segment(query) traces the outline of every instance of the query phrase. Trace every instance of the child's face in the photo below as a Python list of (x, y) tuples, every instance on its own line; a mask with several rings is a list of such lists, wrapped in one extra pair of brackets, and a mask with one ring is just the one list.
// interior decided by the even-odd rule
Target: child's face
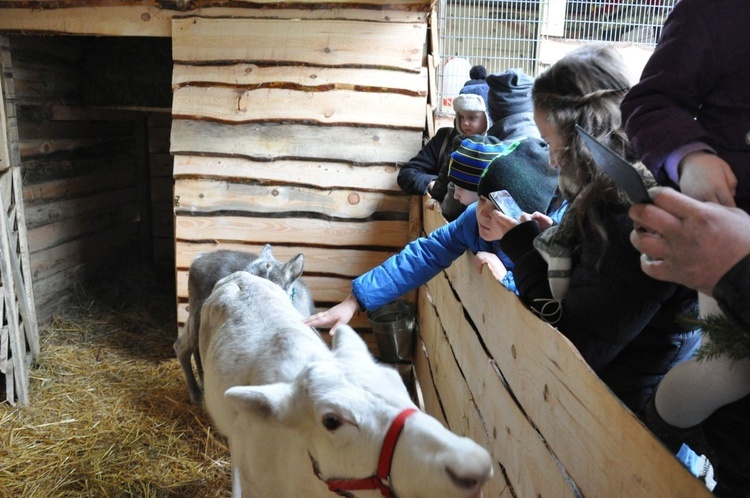
[(486, 115), (482, 112), (458, 112), (456, 118), (460, 129), (458, 130), (467, 136), (479, 134), (481, 135), (485, 133), (487, 129)]
[(462, 205), (467, 206), (477, 201), (478, 199), (478, 194), (476, 193), (457, 186), (455, 186), (454, 195), (453, 194), (454, 199), (458, 200)]
[(479, 234), (482, 239), (489, 242), (500, 240), (509, 231), (520, 223), (497, 210), (492, 202), (486, 196), (479, 196), (476, 211), (477, 221), (479, 229)]

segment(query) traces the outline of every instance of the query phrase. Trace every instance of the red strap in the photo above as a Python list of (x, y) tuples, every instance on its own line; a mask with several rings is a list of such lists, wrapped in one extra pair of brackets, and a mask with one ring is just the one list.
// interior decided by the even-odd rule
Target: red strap
[(329, 490), (335, 492), (340, 495), (344, 495), (343, 491), (352, 490), (360, 490), (379, 489), (382, 495), (388, 497), (392, 497), (393, 493), (388, 483), (394, 450), (399, 437), (403, 429), (406, 419), (419, 411), (414, 408), (408, 408), (399, 413), (392, 423), (385, 437), (381, 450), (377, 473), (370, 477), (358, 479), (326, 479), (321, 476), (314, 466), (314, 470), (319, 479), (323, 480), (327, 483)]
[(380, 459), (376, 476), (382, 480), (387, 478), (390, 474), (393, 454), (396, 444), (407, 418), (418, 411), (414, 408), (410, 408), (402, 411), (393, 421), (387, 433), (381, 450)]

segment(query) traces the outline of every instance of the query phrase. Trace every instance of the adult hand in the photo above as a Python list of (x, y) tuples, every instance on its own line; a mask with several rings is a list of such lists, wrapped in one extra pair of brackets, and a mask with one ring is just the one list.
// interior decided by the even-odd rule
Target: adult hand
[(714, 154), (703, 151), (695, 151), (685, 156), (680, 165), (680, 171), (679, 184), (681, 192), (697, 200), (714, 202), (729, 207), (736, 207), (734, 197), (736, 193), (737, 179), (727, 162)]
[(326, 311), (317, 313), (304, 320), (304, 323), (312, 327), (320, 327), (324, 328), (329, 327), (332, 329), (341, 324), (348, 324), (357, 311), (359, 306), (354, 296), (351, 293), (345, 300)]
[(642, 253), (641, 267), (647, 275), (660, 280), (676, 282), (711, 296), (716, 284), (725, 273), (750, 252), (750, 216), (742, 210), (719, 205), (715, 203), (698, 201), (670, 188), (656, 187), (650, 190), (654, 204), (637, 204), (630, 207), (629, 215), (634, 220), (636, 228), (630, 234), (631, 243)]

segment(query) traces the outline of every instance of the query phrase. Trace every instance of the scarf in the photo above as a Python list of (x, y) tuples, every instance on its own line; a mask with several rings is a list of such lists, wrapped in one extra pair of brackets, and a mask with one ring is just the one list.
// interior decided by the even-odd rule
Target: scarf
[[(533, 245), (548, 265), (547, 275), (552, 298), (539, 300), (544, 303), (537, 313), (540, 317), (553, 325), (557, 323), (562, 316), (562, 303), (569, 289), (572, 266), (572, 257), (573, 249), (581, 243), (579, 232), (576, 227), (576, 214), (581, 207), (581, 199), (587, 197), (584, 195), (590, 188), (602, 188), (598, 182), (590, 183), (576, 190), (569, 179), (561, 175), (559, 179), (561, 192), (572, 198), (558, 225), (554, 225), (537, 236), (533, 241)], [(640, 162), (633, 165), (640, 175), (647, 189), (658, 185), (651, 172)], [(617, 195), (619, 203), (628, 203), (626, 194), (618, 189), (613, 192)]]

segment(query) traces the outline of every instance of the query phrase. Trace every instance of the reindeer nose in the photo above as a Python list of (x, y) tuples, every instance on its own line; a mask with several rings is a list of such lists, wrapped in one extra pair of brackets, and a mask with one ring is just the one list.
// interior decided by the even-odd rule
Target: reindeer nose
[(461, 475), (457, 474), (453, 469), (447, 467), (446, 471), (452, 481), (458, 488), (470, 490), (471, 489), (478, 489), (492, 477), (493, 470), (491, 465), (477, 472), (471, 472)]
[(478, 492), (481, 497), (481, 487), (492, 478), (494, 471), (490, 454), (480, 447), (476, 446), (475, 451), (468, 451), (460, 461), (455, 461), (446, 466), (445, 470), (451, 481), (456, 488), (465, 490), (471, 492)]

